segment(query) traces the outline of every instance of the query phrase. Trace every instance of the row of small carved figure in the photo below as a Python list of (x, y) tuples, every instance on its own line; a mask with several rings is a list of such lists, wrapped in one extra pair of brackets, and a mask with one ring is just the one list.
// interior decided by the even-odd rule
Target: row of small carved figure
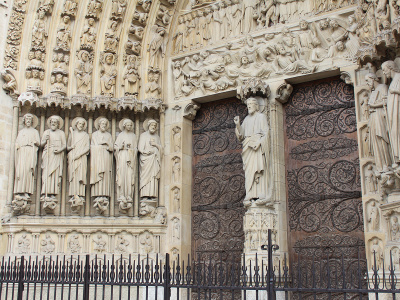
[(261, 1), (235, 0), (226, 0), (217, 2), (204, 8), (187, 13), (179, 17), (177, 29), (174, 35), (175, 43), (175, 53), (183, 52), (201, 47), (227, 38), (236, 37), (241, 34), (246, 34), (252, 31), (281, 23), (286, 23), (290, 20), (299, 19), (299, 17), (312, 10), (316, 13), (350, 5), (355, 2), (351, 0), (343, 0), (338, 3), (334, 3), (330, 1), (309, 1), (314, 3), (307, 5), (304, 0), (300, 1), (274, 0)]
[(63, 126), (63, 121), (61, 117), (55, 115), (50, 117), (47, 122), (48, 128), (40, 140), (39, 133), (35, 128), (38, 123), (38, 118), (32, 114), (26, 114), (23, 118), (24, 128), (19, 131), (15, 144), (16, 153), (15, 164), (14, 198), (12, 205), (14, 213), (19, 214), (28, 212), (30, 208), (31, 196), (34, 192), (34, 181), (38, 148), (43, 147), (41, 169), (42, 179), (41, 196), (42, 208), (49, 213), (53, 213), (58, 205), (57, 197), (60, 193), (65, 149), (68, 153), (68, 194), (70, 198), (71, 210), (77, 212), (82, 208), (85, 200), (88, 166), (88, 155), (90, 151), (90, 175), (91, 195), (94, 199), (94, 206), (99, 213), (103, 214), (107, 211), (112, 191), (113, 173), (113, 152), (116, 160), (116, 172), (115, 177), (117, 197), (120, 212), (125, 213), (132, 207), (135, 187), (137, 179), (137, 162), (139, 151), (140, 193), (140, 214), (154, 217), (159, 213), (156, 207), (158, 198), (161, 160), (163, 149), (160, 139), (157, 133), (158, 123), (152, 119), (146, 119), (143, 126), (145, 130), (138, 140), (134, 132), (134, 123), (129, 119), (120, 120), (119, 127), (121, 131), (114, 142), (109, 131), (109, 122), (105, 117), (100, 117), (95, 120), (94, 125), (97, 130), (93, 133), (90, 141), (89, 134), (85, 132), (87, 125), (87, 121), (80, 117), (73, 119), (67, 141), (64, 131), (60, 130)]
[[(118, 235), (116, 241), (114, 249), (109, 251), (107, 243), (112, 243), (99, 232), (92, 240), (94, 253), (105, 253), (114, 251), (121, 254), (131, 253), (132, 251), (130, 244), (132, 247), (132, 242), (129, 234), (127, 235), (122, 234)], [(141, 253), (151, 253), (154, 249), (154, 235), (150, 232), (146, 231), (136, 238), (138, 238)], [(86, 250), (82, 246), (81, 236), (73, 232), (68, 239), (67, 246), (67, 251), (73, 254), (78, 254)], [(41, 252), (48, 255), (56, 253), (56, 251), (61, 252), (62, 249), (56, 249), (56, 245), (56, 243), (48, 232), (46, 233), (44, 238), (40, 242), (41, 248)], [(31, 248), (32, 241), (25, 232), (17, 241), (17, 245), (16, 253), (23, 254), (28, 254), (36, 250)]]

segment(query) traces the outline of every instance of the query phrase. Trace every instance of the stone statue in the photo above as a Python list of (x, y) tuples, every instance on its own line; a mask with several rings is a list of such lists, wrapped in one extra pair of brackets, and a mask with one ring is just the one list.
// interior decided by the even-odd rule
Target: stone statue
[(24, 115), (23, 119), (24, 127), (18, 134), (15, 144), (15, 171), (14, 194), (21, 196), (29, 200), (34, 191), (34, 177), (37, 164), (37, 154), (40, 141), (39, 132), (35, 129), (38, 124), (38, 118), (29, 113)]
[(55, 250), (55, 243), (49, 234), (46, 234), (46, 238), (41, 241), (41, 248), (43, 253), (46, 254), (53, 254)]
[(107, 243), (101, 234), (98, 234), (97, 237), (97, 241), (95, 238), (93, 241), (95, 245), (94, 247), (94, 251), (98, 252), (96, 253), (101, 253), (106, 252), (106, 245)]
[(135, 133), (133, 132), (134, 126), (133, 122), (129, 119), (122, 119), (119, 125), (121, 131), (116, 140), (114, 146), (116, 161), (116, 172), (117, 194), (117, 198), (120, 204), (120, 210), (125, 211), (132, 207), (135, 184), (135, 180), (137, 157), (137, 139)]
[[(376, 237), (372, 242), (371, 249), (370, 247), (371, 253), (371, 260), (374, 269), (377, 268), (381, 269), (383, 261), (383, 252), (380, 246), (379, 245), (379, 241)], [(375, 259), (376, 261), (376, 265), (374, 265), (375, 263)]]
[(93, 66), (90, 60), (89, 52), (85, 50), (82, 50), (78, 52), (78, 59), (76, 68), (74, 73), (76, 77), (77, 83), (77, 93), (80, 94), (89, 94), (89, 96), (91, 92), (91, 88), (92, 76)]
[(153, 69), (157, 69), (161, 68), (161, 63), (162, 59), (165, 55), (165, 47), (164, 36), (166, 32), (165, 28), (161, 27), (155, 26), (153, 38), (149, 45), (149, 46), (148, 50), (150, 55), (149, 62), (149, 66), (153, 68)]
[(120, 235), (119, 235), (117, 240), (116, 251), (120, 253), (127, 253), (128, 249), (126, 248), (128, 247), (130, 243), (129, 242), (124, 236)]
[(72, 121), (72, 126), (70, 129), (70, 133), (67, 144), (68, 158), (68, 170), (69, 188), (69, 192), (71, 207), (73, 209), (79, 210), (82, 206), (85, 200), (84, 199), (87, 180), (87, 156), (89, 153), (90, 146), (89, 135), (85, 131), (87, 127), (87, 123), (85, 119), (78, 117)]
[(392, 80), (389, 87), (389, 91), (387, 101), (387, 105), (389, 133), (390, 145), (393, 152), (393, 159), (395, 160), (392, 162), (398, 165), (400, 161), (400, 70), (394, 61), (387, 61), (382, 64), (382, 70), (386, 77)]
[(377, 77), (374, 73), (370, 73), (365, 76), (365, 79), (371, 91), (368, 103), (370, 113), (368, 125), (369, 125), (369, 135), (368, 139), (369, 143), (369, 147), (372, 151), (375, 159), (376, 170), (379, 172), (388, 172), (391, 165), (391, 159), (389, 139), (385, 109), (386, 101), (388, 92), (388, 88), (386, 84), (380, 84)]
[(72, 38), (71, 26), (70, 23), (70, 17), (66, 15), (62, 18), (62, 22), (57, 31), (56, 39), (57, 47), (57, 48), (62, 49), (66, 51), (69, 51)]
[(31, 242), (27, 237), (27, 234), (24, 233), (18, 240), (18, 247), (19, 253), (24, 254), (26, 254), (30, 252), (30, 248)]
[(83, 47), (87, 49), (93, 49), (93, 48), (96, 38), (95, 19), (91, 18), (90, 17), (87, 21), (87, 25), (84, 26), (82, 35), (81, 36), (81, 47)]
[(101, 93), (102, 95), (111, 96), (111, 97), (115, 95), (115, 86), (116, 82), (117, 70), (114, 64), (115, 62), (115, 58), (114, 54), (110, 53), (106, 53), (104, 57), (104, 62), (101, 67), (100, 73)]
[(399, 241), (400, 239), (400, 225), (397, 216), (393, 216), (391, 219), (391, 233), (392, 241)]
[(123, 80), (124, 78), (124, 80), (122, 84), (125, 88), (125, 95), (137, 95), (139, 91), (140, 81), (140, 76), (138, 72), (139, 62), (139, 58), (135, 55), (129, 55), (127, 59), (127, 64), (124, 70)]
[[(95, 120), (94, 125), (97, 131), (92, 134), (91, 147), (91, 163), (90, 174), (91, 196), (95, 198), (95, 207), (98, 207), (101, 212), (104, 212), (108, 207), (108, 199), (111, 194), (111, 188), (113, 159), (112, 155), (113, 151), (113, 140), (111, 134), (107, 131), (109, 128), (109, 122), (105, 117), (100, 117)], [(101, 201), (96, 205), (96, 201), (100, 198), (106, 198)], [(100, 209), (104, 207), (107, 204), (105, 209)], [(103, 203), (105, 199), (107, 203)]]
[(60, 129), (63, 125), (63, 121), (60, 116), (53, 115), (47, 121), (49, 129), (44, 132), (41, 142), (41, 146), (44, 147), (42, 155), (42, 190), (41, 190), (43, 205), (43, 209), (49, 208), (50, 210), (54, 210), (56, 206), (56, 201), (55, 196), (60, 193), (60, 186), (63, 170), (64, 152), (66, 148), (66, 140), (65, 133)]
[(373, 165), (369, 165), (365, 173), (366, 187), (367, 193), (376, 193), (377, 189), (377, 178), (373, 169)]
[(246, 196), (244, 202), (246, 206), (251, 205), (251, 201), (255, 200), (257, 204), (265, 204), (270, 201), (272, 187), (269, 182), (270, 162), (270, 155), (269, 127), (268, 123), (267, 116), (259, 111), (259, 105), (256, 98), (249, 98), (247, 101), (248, 114), (241, 125), (239, 116), (234, 117), (234, 122), (236, 126), (236, 137), (242, 142), (243, 146), (242, 156), (243, 160), (243, 166), (245, 173), (245, 180)]
[(160, 138), (156, 133), (158, 125), (156, 121), (152, 119), (144, 121), (144, 126), (145, 132), (141, 134), (139, 141), (138, 148), (140, 155), (140, 198), (158, 198), (159, 188), (158, 183), (159, 183), (161, 167), (161, 159), (163, 150)]
[(172, 174), (173, 182), (179, 182), (181, 168), (181, 164), (180, 159), (179, 157), (174, 157), (172, 161), (173, 161), (172, 168)]
[(173, 147), (175, 152), (179, 152), (181, 148), (181, 128), (178, 126), (176, 126), (172, 129), (173, 133)]
[(79, 253), (81, 249), (80, 241), (79, 240), (79, 236), (77, 234), (73, 234), (69, 239), (68, 243), (68, 247), (71, 253)]
[(371, 207), (369, 211), (369, 215), (367, 220), (369, 224), (370, 222), (371, 231), (378, 231), (379, 229), (379, 225), (380, 221), (379, 216), (379, 210), (377, 206), (375, 201), (374, 200), (371, 204)]
[(140, 239), (140, 243), (144, 253), (147, 253), (145, 254), (152, 252), (153, 248), (153, 246), (152, 235), (148, 232), (146, 232)]
[(175, 239), (179, 240), (180, 238), (180, 221), (179, 219), (175, 217), (173, 220), (172, 229), (172, 237)]

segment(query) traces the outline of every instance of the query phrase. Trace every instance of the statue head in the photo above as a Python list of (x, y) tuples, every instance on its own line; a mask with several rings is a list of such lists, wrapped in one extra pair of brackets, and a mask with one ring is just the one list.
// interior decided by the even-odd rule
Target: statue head
[(392, 72), (400, 72), (400, 71), (395, 62), (391, 60), (387, 61), (382, 64), (382, 70), (386, 77), (388, 78), (392, 78)]
[(122, 124), (123, 128), (127, 131), (132, 131), (134, 127), (132, 120), (128, 119), (125, 119)]
[(80, 117), (76, 117), (72, 122), (72, 127), (77, 130), (80, 131), (81, 131), (85, 130), (87, 126), (87, 122), (84, 118)]
[(33, 121), (34, 117), (32, 114), (28, 113), (29, 114), (25, 114), (23, 118), (23, 122), (25, 126), (29, 128), (30, 127), (33, 125)]
[[(379, 79), (375, 73), (367, 73), (369, 74), (365, 75), (365, 79), (368, 86), (372, 89), (374, 88), (375, 82), (378, 82), (379, 84)], [(369, 167), (371, 167), (371, 170), (372, 168), (371, 164)]]
[(248, 111), (249, 114), (252, 115), (256, 112), (260, 111), (259, 110), (259, 105), (257, 99), (253, 97), (251, 97), (247, 99), (246, 103)]
[(59, 121), (59, 117), (57, 116), (51, 116), (49, 119), (50, 129), (54, 131), (58, 129), (59, 129), (60, 122)]
[(158, 125), (156, 121), (152, 119), (151, 118), (148, 122), (148, 129), (151, 134), (152, 134), (156, 133), (157, 127)]
[(300, 21), (299, 25), (300, 29), (304, 30), (308, 29), (308, 22), (304, 20)]

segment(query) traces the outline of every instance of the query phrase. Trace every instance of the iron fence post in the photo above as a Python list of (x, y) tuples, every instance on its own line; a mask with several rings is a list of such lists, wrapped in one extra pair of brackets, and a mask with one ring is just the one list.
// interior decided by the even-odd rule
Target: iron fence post
[(86, 258), (84, 272), (83, 280), (84, 280), (83, 299), (84, 300), (88, 300), (89, 298), (89, 289), (90, 271), (90, 255), (88, 254), (87, 253)]
[(23, 299), (24, 283), (24, 256), (21, 256), (20, 266), (19, 270), (18, 279), (17, 299), (17, 300), (21, 300)]
[(273, 262), (272, 255), (273, 251), (272, 238), (272, 230), (268, 228), (268, 260), (267, 279), (267, 286), (268, 296), (268, 300), (275, 300), (276, 298), (274, 287), (273, 268)]
[(171, 293), (170, 282), (170, 260), (169, 253), (166, 253), (165, 265), (164, 280), (164, 300), (170, 300)]

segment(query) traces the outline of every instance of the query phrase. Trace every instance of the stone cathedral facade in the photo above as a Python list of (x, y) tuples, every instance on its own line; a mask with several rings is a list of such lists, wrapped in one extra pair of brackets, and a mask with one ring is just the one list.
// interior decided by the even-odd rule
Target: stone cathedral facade
[(175, 258), (189, 254), (202, 258), (212, 256), (239, 261), (243, 252), (251, 261), (266, 243), (268, 229), (272, 229), (274, 242), (281, 247), (274, 254), (274, 260), (299, 257), (324, 259), (327, 248), (333, 256), (346, 255), (346, 268), (351, 271), (358, 249), (362, 249), (365, 268), (369, 268), (374, 250), (379, 264), (392, 252), (398, 267), (400, 256), (400, 70), (399, 48), (400, 4), (393, 0), (224, 0), (220, 1), (184, 0), (16, 0), (0, 3), (0, 43), (3, 86), (0, 97), (0, 255), (112, 254), (127, 255), (169, 253)]

